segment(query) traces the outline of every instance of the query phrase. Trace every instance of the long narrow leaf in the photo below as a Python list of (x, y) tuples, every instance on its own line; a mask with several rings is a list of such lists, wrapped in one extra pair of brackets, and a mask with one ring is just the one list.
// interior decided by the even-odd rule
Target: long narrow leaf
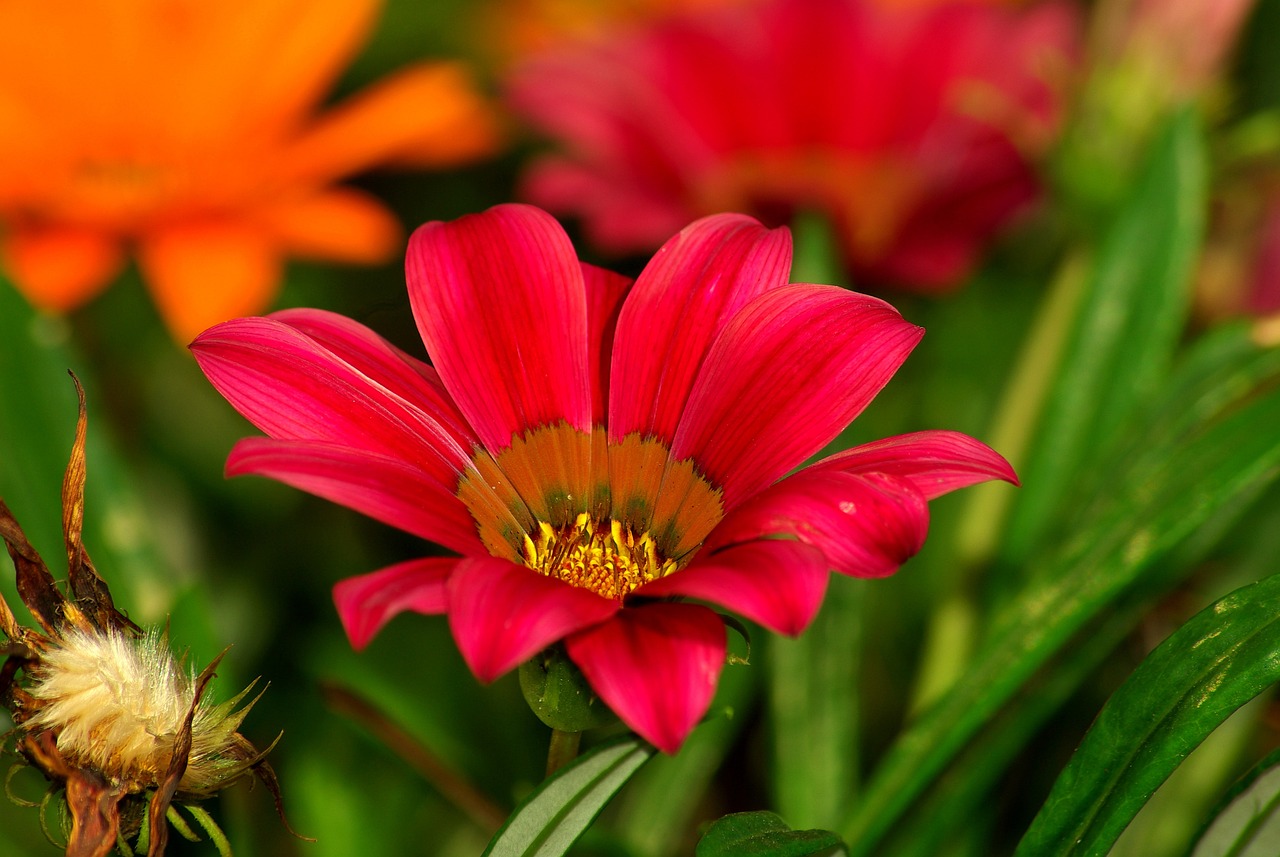
[(1102, 242), (1083, 292), (1075, 327), (1069, 339), (1030, 457), (1020, 468), (1024, 483), (1006, 538), (1003, 554), (1019, 566), (1056, 517), (1082, 464), (1163, 381), (1171, 364), (1190, 300), (1187, 282), (1204, 227), (1205, 175), (1203, 145), (1192, 113), (1175, 115), (1154, 144), (1141, 180)]
[(1158, 647), (1108, 701), (1020, 844), (1016, 854), (1043, 857), (1075, 855), (1105, 855), (1125, 827), (1165, 779), (1228, 716), (1280, 678), (1280, 574), (1232, 593), (1198, 614)]
[[(1049, 661), (1096, 617), (1124, 597), (1131, 605), (1156, 596), (1185, 573), (1186, 563), (1155, 563), (1208, 531), (1215, 531), (1276, 478), (1280, 465), (1280, 440), (1272, 428), (1280, 423), (1280, 389), (1255, 395), (1256, 386), (1276, 379), (1280, 355), (1253, 348), (1239, 354), (1215, 341), (1212, 355), (1222, 359), (1215, 372), (1204, 371), (1208, 358), (1192, 360), (1190, 379), (1180, 376), (1169, 386), (1175, 395), (1151, 413), (1160, 414), (1180, 401), (1192, 417), (1172, 425), (1140, 425), (1149, 447), (1125, 468), (1112, 470), (1111, 490), (1097, 501), (1088, 520), (1040, 569), (1023, 593), (1009, 605), (973, 664), (944, 698), (913, 725), (884, 759), (871, 784), (840, 831), (854, 853), (868, 854), (979, 729)], [(1205, 391), (1225, 389), (1230, 394), (1211, 396)]]
[(973, 828), (975, 821), (995, 824), (999, 802), (992, 799), (992, 793), (1014, 759), (1038, 733), (1044, 724), (1115, 649), (1131, 629), (1140, 611), (1116, 608), (1078, 634), (1068, 647), (976, 732), (907, 817), (893, 831), (876, 857), (931, 857), (944, 852), (962, 831)]
[(1280, 750), (1270, 754), (1257, 765), (1231, 790), (1223, 804), (1215, 811), (1212, 821), (1200, 835), (1190, 857), (1272, 857), (1275, 852), (1275, 843), (1280, 840)]
[(484, 857), (556, 857), (564, 854), (603, 809), (616, 792), (657, 751), (650, 745), (637, 737), (624, 737), (599, 746), (556, 773), (519, 805), (485, 850)]

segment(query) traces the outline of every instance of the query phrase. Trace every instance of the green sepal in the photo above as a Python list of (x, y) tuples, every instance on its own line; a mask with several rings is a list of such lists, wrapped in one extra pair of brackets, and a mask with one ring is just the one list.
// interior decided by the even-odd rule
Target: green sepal
[(559, 646), (548, 648), (519, 667), (519, 683), (525, 699), (538, 718), (549, 727), (565, 732), (578, 732), (612, 723), (618, 718), (595, 693), (581, 672)]

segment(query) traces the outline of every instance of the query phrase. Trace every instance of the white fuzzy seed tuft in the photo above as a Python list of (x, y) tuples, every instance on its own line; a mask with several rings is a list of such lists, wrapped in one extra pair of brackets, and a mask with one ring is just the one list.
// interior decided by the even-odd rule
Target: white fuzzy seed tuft
[[(70, 632), (42, 654), (30, 693), (43, 704), (26, 726), (30, 729), (46, 729), (56, 734), (58, 749), (68, 761), (93, 768), (110, 778), (144, 787), (158, 783), (168, 769), (175, 742), (194, 699), (195, 675), (177, 664), (164, 637), (154, 631), (136, 640), (112, 630), (104, 634)], [(226, 718), (225, 712), (201, 700), (193, 726), (192, 763), (222, 747), (238, 725), (239, 717)], [(200, 771), (189, 768), (184, 783)]]

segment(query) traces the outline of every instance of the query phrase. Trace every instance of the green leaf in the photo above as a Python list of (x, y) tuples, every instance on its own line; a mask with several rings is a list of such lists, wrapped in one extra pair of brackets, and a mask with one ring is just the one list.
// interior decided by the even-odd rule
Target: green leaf
[(1164, 780), (1230, 714), (1280, 679), (1280, 574), (1234, 592), (1196, 615), (1150, 654), (1104, 707), (1019, 846), (1017, 855), (1105, 855), (1123, 830)]
[(622, 786), (657, 750), (634, 735), (608, 742), (585, 754), (550, 777), (519, 805), (485, 850), (483, 857), (558, 857), (566, 852)]
[(745, 812), (726, 816), (714, 822), (697, 845), (695, 853), (696, 857), (837, 857), (848, 854), (837, 834), (823, 830), (794, 831), (776, 814), (769, 812)]
[(1220, 806), (1213, 812), (1211, 821), (1197, 839), (1189, 857), (1272, 857), (1276, 850), (1275, 843), (1280, 840), (1280, 751), (1275, 751), (1266, 757), (1240, 780), (1228, 793)]
[(1185, 321), (1190, 299), (1188, 280), (1204, 229), (1205, 183), (1204, 147), (1193, 112), (1175, 114), (1152, 146), (1144, 172), (1133, 193), (1104, 236), (1082, 292), (1079, 307), (1028, 459), (1018, 468), (1024, 484), (1004, 544), (1004, 556), (1019, 567), (1057, 518), (1063, 503), (1073, 501), (1070, 489), (1095, 450), (1104, 444), (1166, 377)]
[(897, 857), (934, 857), (945, 852), (962, 834), (998, 823), (999, 803), (992, 800), (992, 792), (1018, 754), (1040, 731), (1044, 724), (1126, 637), (1136, 619), (1131, 611), (1108, 610), (1102, 620), (1088, 625), (1052, 663), (1019, 689), (1018, 693), (981, 726), (913, 808), (891, 831), (876, 854)]
[(1084, 512), (1076, 530), (1038, 566), (1033, 579), (994, 621), (983, 650), (946, 695), (910, 727), (886, 756), (841, 831), (854, 854), (874, 854), (878, 844), (978, 732), (1034, 678), (1037, 672), (1107, 611), (1131, 618), (1187, 573), (1193, 545), (1202, 548), (1280, 473), (1280, 439), (1273, 427), (1280, 424), (1280, 350), (1259, 349), (1238, 329), (1210, 338), (1167, 385), (1168, 392), (1133, 429), (1141, 450), (1127, 461), (1113, 462), (1105, 488)]
[(1264, 693), (1240, 708), (1215, 729), (1177, 768), (1152, 796), (1127, 826), (1110, 851), (1109, 857), (1181, 857), (1203, 828), (1203, 821), (1218, 803), (1222, 794), (1239, 775), (1241, 762), (1253, 756), (1271, 694)]

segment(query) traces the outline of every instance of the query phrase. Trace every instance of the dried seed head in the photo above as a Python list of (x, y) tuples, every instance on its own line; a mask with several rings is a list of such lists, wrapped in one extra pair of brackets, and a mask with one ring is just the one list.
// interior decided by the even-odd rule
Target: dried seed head
[[(27, 690), (39, 704), (35, 714), (25, 725), (27, 729), (47, 729), (57, 736), (57, 748), (65, 760), (74, 766), (91, 768), (124, 783), (158, 783), (168, 770), (176, 742), (195, 699), (196, 675), (178, 665), (162, 635), (154, 631), (140, 638), (128, 637), (113, 628), (104, 633), (72, 631), (43, 653), (39, 664), (30, 671), (33, 680)], [(234, 711), (226, 706), (215, 706), (202, 698), (196, 705), (191, 730), (191, 753), (178, 789), (184, 792), (203, 792), (226, 771), (219, 762), (229, 756), (236, 743), (233, 737), (247, 709)]]
[(0, 499), (0, 535), (14, 563), (20, 597), (42, 630), (22, 627), (0, 597), (0, 705), (10, 710), (16, 727), (4, 738), (14, 737), (20, 754), (62, 790), (72, 821), (66, 854), (76, 857), (102, 857), (134, 833), (147, 843), (148, 857), (161, 857), (167, 841), (166, 817), (172, 807), (207, 797), (245, 775), (254, 773), (271, 792), (283, 820), (278, 785), (264, 754), (236, 731), (253, 703), (241, 705), (250, 688), (221, 704), (208, 703), (204, 694), (221, 656), (197, 675), (173, 656), (164, 633), (145, 633), (118, 610), (82, 543), (86, 424), (84, 394), (77, 381), (80, 409), (75, 441), (63, 485), (63, 525), (68, 563), (68, 594), (64, 594), (4, 502)]

